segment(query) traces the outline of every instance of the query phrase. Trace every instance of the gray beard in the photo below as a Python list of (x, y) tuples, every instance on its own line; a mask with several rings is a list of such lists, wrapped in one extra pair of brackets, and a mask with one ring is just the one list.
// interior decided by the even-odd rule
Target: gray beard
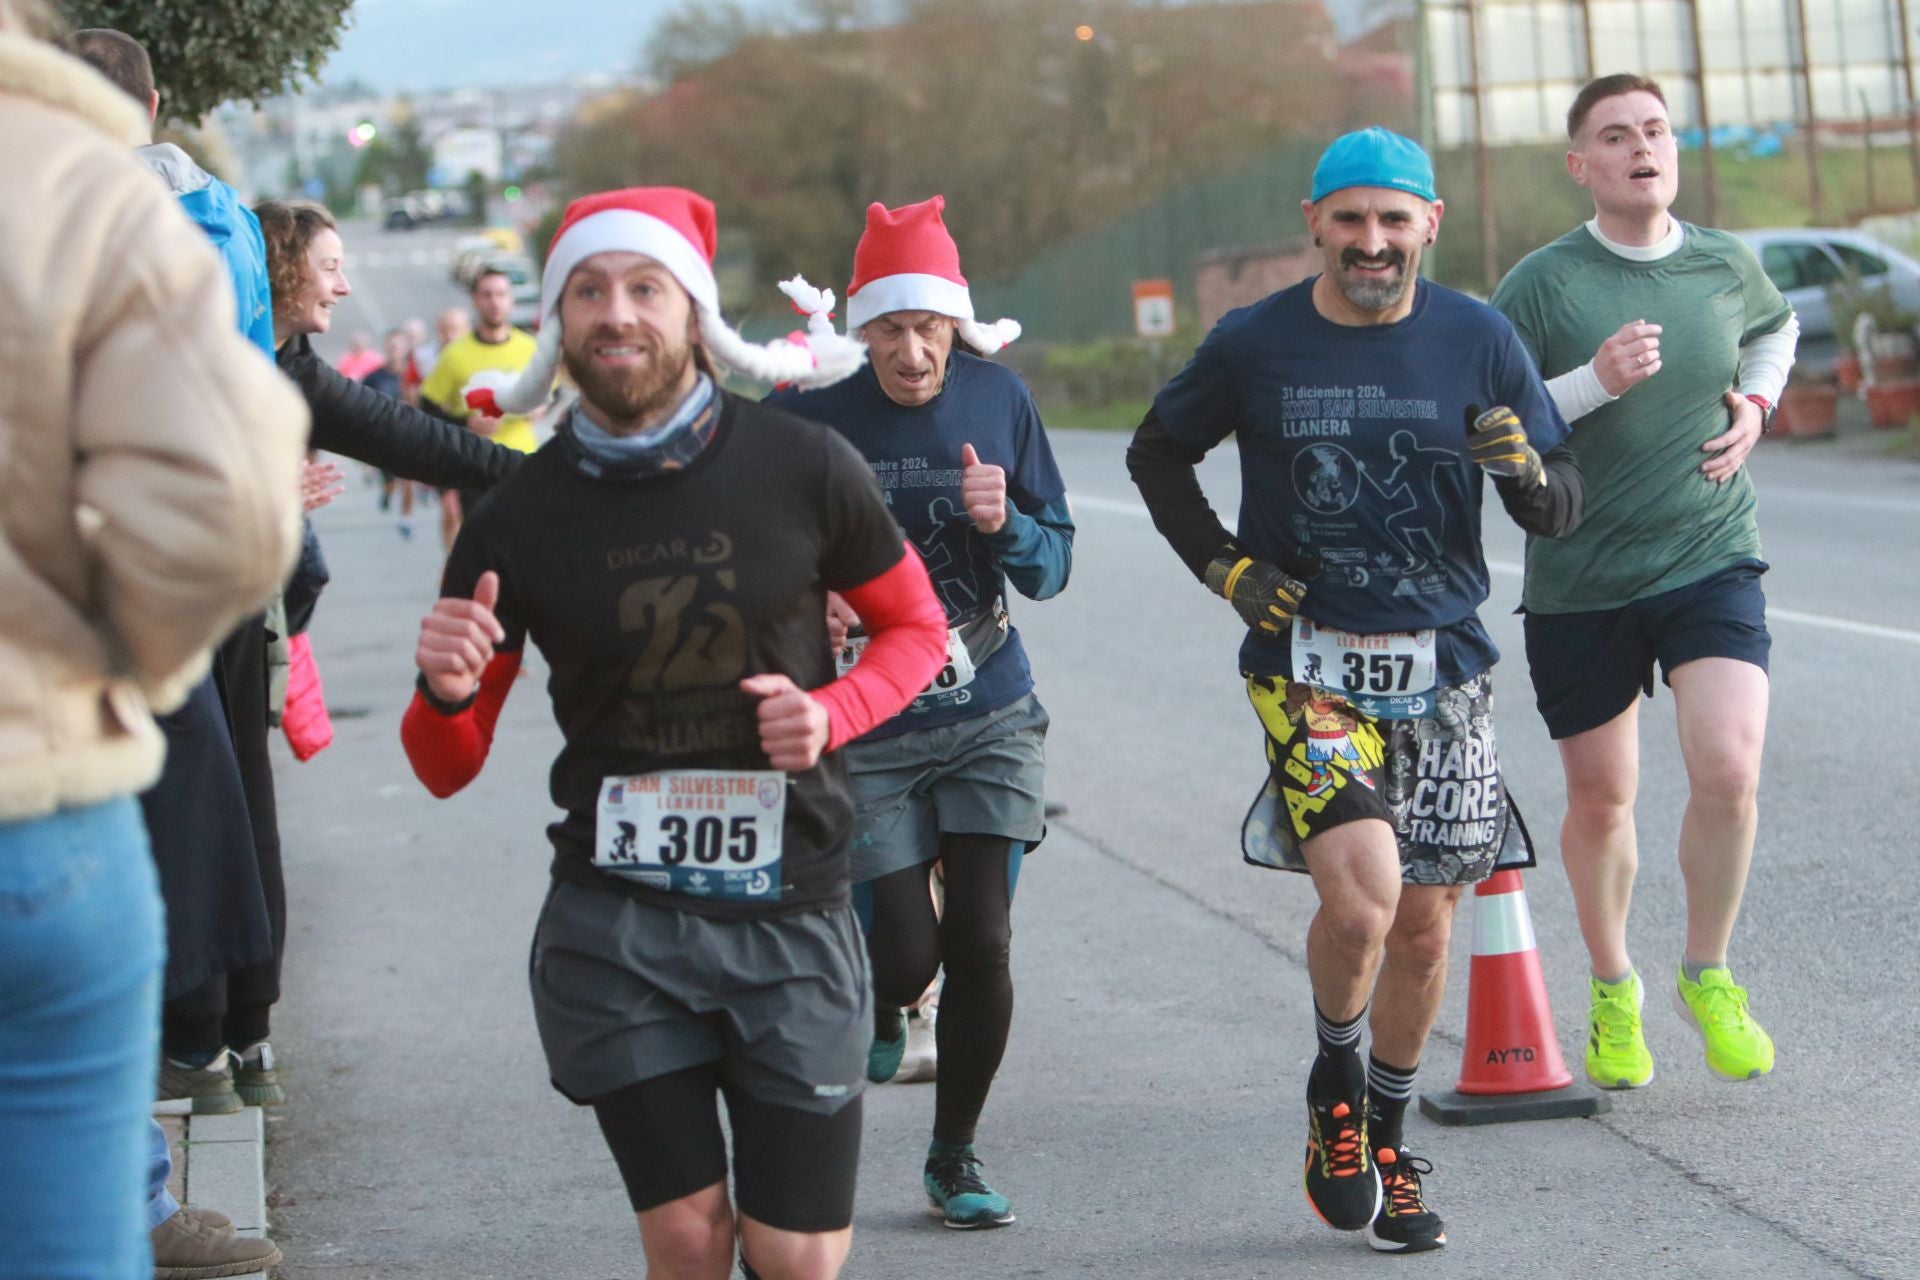
[(1399, 303), (1404, 296), (1412, 278), (1403, 265), (1400, 278), (1390, 281), (1369, 281), (1352, 279), (1343, 272), (1337, 272), (1335, 278), (1339, 289), (1349, 302), (1361, 310), (1377, 312), (1387, 310)]

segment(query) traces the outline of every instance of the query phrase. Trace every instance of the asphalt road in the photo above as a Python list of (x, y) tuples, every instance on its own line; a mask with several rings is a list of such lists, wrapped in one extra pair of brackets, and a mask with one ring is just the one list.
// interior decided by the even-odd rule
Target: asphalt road
[[(1080, 521), (1074, 581), (1058, 601), (1016, 608), (1052, 719), (1049, 794), (1069, 808), (1023, 876), (1014, 943), (1019, 999), (1013, 1041), (980, 1137), (991, 1180), (1016, 1201), (1020, 1224), (992, 1234), (946, 1232), (923, 1212), (918, 1173), (932, 1110), (927, 1087), (891, 1085), (870, 1092), (852, 1276), (1345, 1276), (1354, 1267), (1416, 1267), (1429, 1276), (1908, 1277), (1920, 1252), (1913, 1096), (1920, 1074), (1909, 952), (1917, 917), (1910, 817), (1920, 782), (1904, 732), (1920, 711), (1920, 465), (1886, 458), (1876, 442), (1770, 443), (1756, 455), (1775, 642), (1773, 701), (1759, 847), (1734, 960), (1781, 1052), (1772, 1077), (1738, 1086), (1712, 1082), (1656, 982), (1679, 955), (1682, 921), (1674, 845), (1685, 788), (1665, 692), (1645, 709), (1639, 820), (1643, 863), (1631, 939), (1650, 986), (1649, 1035), (1660, 1076), (1601, 1119), (1450, 1130), (1412, 1118), (1408, 1141), (1436, 1164), (1429, 1199), (1449, 1221), (1450, 1248), (1417, 1261), (1384, 1259), (1313, 1221), (1299, 1191), (1304, 1077), (1313, 1035), (1301, 940), (1313, 899), (1303, 880), (1240, 865), (1237, 826), (1262, 774), (1258, 731), (1234, 677), (1235, 619), (1186, 575), (1147, 522), (1121, 466), (1122, 435), (1059, 433), (1054, 442)], [(436, 803), (413, 781), (397, 742), (414, 631), (438, 575), (430, 522), (404, 543), (359, 482), (318, 520), (335, 573), (312, 633), (338, 723), (332, 750), (279, 773), (293, 920), (286, 995), (275, 1029), (292, 1101), (273, 1121), (269, 1172), (286, 1276), (629, 1277), (643, 1274), (633, 1221), (591, 1118), (547, 1088), (524, 983), (525, 950), (545, 886), (546, 770), (558, 742), (537, 678), (509, 700), (487, 771), (456, 800)], [(1527, 885), (1562, 1044), (1577, 1073), (1586, 969), (1555, 847), (1562, 792), (1556, 757), (1528, 697), (1516, 618), (1518, 536), (1495, 506), (1487, 518), (1496, 592), (1482, 612), (1510, 660), (1499, 669), (1502, 763), (1542, 848)], [(427, 315), (452, 289), (408, 258), (357, 272), (360, 299)], [(1463, 911), (1451, 991), (1419, 1085), (1447, 1089), (1459, 1070), (1468, 965)], [(1233, 467), (1221, 456), (1202, 469), (1216, 506), (1234, 507)]]

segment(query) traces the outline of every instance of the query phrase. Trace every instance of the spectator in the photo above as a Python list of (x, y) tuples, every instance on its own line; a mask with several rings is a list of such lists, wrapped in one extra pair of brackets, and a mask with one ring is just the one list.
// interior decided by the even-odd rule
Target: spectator
[(134, 794), (158, 776), (163, 746), (149, 710), (178, 706), (205, 669), (207, 646), (278, 587), (298, 544), (297, 478), (305, 415), (298, 401), (236, 332), (232, 289), (202, 237), (126, 150), (145, 139), (142, 112), (87, 67), (39, 42), (54, 26), (43, 0), (0, 0), (0, 124), (13, 144), (10, 197), (0, 208), (0, 243), (12, 267), (0, 283), (0, 343), (10, 395), (0, 434), (9, 465), (0, 481), (0, 598), (34, 603), (0, 621), (0, 901), (0, 1074), (0, 1275), (144, 1280), (151, 1271), (143, 1212), (161, 953), (159, 897)]

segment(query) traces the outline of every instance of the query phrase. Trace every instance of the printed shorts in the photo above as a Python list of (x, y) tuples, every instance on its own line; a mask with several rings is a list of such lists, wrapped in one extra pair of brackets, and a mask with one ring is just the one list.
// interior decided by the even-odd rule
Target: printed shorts
[(1265, 732), (1269, 776), (1243, 827), (1243, 855), (1253, 864), (1305, 872), (1300, 846), (1314, 836), (1353, 821), (1373, 818), (1387, 822), (1397, 834), (1404, 883), (1442, 885), (1478, 883), (1500, 867), (1533, 865), (1530, 839), (1500, 775), (1492, 718), (1490, 674), (1482, 673), (1460, 685), (1435, 689), (1435, 712), (1432, 718), (1381, 720), (1365, 714), (1337, 693), (1277, 677), (1247, 676), (1247, 692)]

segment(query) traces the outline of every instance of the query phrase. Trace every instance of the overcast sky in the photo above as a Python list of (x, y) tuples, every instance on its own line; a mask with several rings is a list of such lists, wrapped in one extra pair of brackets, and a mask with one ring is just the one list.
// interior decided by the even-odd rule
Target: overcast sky
[(629, 72), (638, 65), (640, 49), (661, 15), (677, 7), (677, 0), (357, 0), (350, 12), (348, 29), (322, 71), (321, 83), (336, 84), (354, 77), (384, 91), (554, 80), (585, 71)]
[[(322, 83), (335, 84), (355, 77), (382, 91), (414, 91), (461, 86), (549, 81), (584, 72), (630, 73), (639, 63), (639, 53), (659, 18), (679, 6), (679, 0), (356, 0), (339, 47), (322, 70)], [(1393, 0), (1328, 0), (1328, 9), (1344, 28), (1354, 25), (1357, 13)], [(748, 10), (771, 11), (779, 0), (742, 0)]]

